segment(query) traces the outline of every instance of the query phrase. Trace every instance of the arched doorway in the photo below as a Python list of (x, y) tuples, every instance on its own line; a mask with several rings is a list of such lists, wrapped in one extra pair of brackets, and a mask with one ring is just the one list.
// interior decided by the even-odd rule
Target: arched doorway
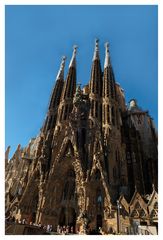
[(59, 225), (62, 226), (66, 225), (66, 220), (65, 213), (65, 209), (64, 206), (61, 210), (59, 220)]
[(73, 227), (73, 232), (75, 232), (76, 220), (76, 213), (74, 208), (70, 208), (72, 209), (69, 209), (68, 224), (70, 227)]
[(99, 227), (102, 227), (102, 215), (100, 214), (98, 214), (96, 220), (96, 228), (99, 229)]

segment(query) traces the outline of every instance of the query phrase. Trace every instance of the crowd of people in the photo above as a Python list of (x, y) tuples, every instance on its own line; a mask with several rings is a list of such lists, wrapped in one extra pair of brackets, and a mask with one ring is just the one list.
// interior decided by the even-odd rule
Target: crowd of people
[(37, 227), (46, 231), (47, 232), (52, 232), (53, 228), (52, 225), (48, 224), (47, 225), (43, 225), (40, 223), (38, 224), (34, 222), (35, 223), (31, 222), (30, 223), (25, 219), (27, 218), (25, 218), (21, 220), (16, 219), (13, 217), (9, 217), (11, 218), (6, 219), (6, 222), (17, 224), (29, 225)]
[[(59, 225), (58, 224), (57, 229), (53, 229), (53, 226), (50, 224), (44, 224), (32, 222), (29, 223), (26, 218), (25, 218), (21, 220), (16, 219), (13, 217), (7, 219), (7, 222), (18, 224), (22, 224), (34, 226), (39, 228), (43, 230), (48, 234), (51, 234), (49, 233), (54, 232), (60, 235), (77, 234), (84, 234), (79, 232), (79, 229), (77, 229), (73, 226), (67, 225), (62, 225), (64, 226)], [(101, 228), (97, 229), (87, 229), (87, 231), (85, 231), (85, 234), (93, 235), (96, 234), (104, 234)]]

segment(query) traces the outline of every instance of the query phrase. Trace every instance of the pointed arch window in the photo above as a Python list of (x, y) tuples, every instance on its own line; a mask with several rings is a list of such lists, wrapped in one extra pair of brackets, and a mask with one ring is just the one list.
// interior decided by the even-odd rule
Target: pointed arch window
[(115, 182), (117, 178), (117, 174), (116, 167), (113, 167), (113, 178)]
[(63, 194), (63, 200), (66, 200), (68, 196), (69, 188), (69, 184), (68, 180), (65, 184)]
[(68, 119), (67, 118), (68, 110), (68, 105), (66, 103), (64, 115), (64, 120)]
[(101, 122), (102, 120), (102, 104), (100, 102), (99, 107), (99, 118)]
[(127, 160), (127, 163), (131, 163), (131, 159), (130, 152), (127, 152), (126, 156)]
[(136, 159), (135, 154), (136, 153), (132, 152), (132, 159), (133, 163), (136, 163)]
[(98, 168), (95, 173), (95, 178), (96, 180), (100, 180), (101, 176), (101, 174)]
[(135, 207), (137, 209), (141, 209), (140, 203), (138, 202), (136, 202)]
[(91, 116), (94, 116), (94, 100), (92, 100), (91, 103)]
[(75, 173), (71, 168), (67, 173), (65, 177), (66, 179), (66, 181), (64, 187), (62, 196), (62, 200), (70, 200), (74, 198), (75, 194), (75, 186), (76, 188), (75, 181)]
[(96, 192), (96, 200), (97, 208), (98, 210), (102, 210), (103, 200), (103, 198), (101, 189), (98, 188)]
[(139, 216), (142, 218), (146, 216), (146, 214), (144, 210), (145, 209), (141, 209)]
[(98, 118), (98, 103), (99, 102), (95, 101), (95, 117)]
[(155, 202), (154, 206), (153, 207), (154, 209), (158, 209), (158, 202)]
[(150, 215), (151, 218), (158, 218), (158, 212), (157, 211), (153, 209)]
[(139, 215), (138, 211), (134, 209), (131, 214), (131, 217), (139, 217)]

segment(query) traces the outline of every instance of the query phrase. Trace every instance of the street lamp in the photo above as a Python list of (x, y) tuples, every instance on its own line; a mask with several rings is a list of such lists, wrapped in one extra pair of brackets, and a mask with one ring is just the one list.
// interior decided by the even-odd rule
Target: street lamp
[(122, 208), (119, 202), (119, 200), (117, 200), (117, 233), (120, 234), (120, 209)]

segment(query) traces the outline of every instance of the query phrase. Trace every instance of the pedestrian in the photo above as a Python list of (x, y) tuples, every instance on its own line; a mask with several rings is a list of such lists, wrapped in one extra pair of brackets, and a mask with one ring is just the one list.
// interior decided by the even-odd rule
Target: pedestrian
[(45, 224), (44, 223), (43, 229), (46, 230), (47, 230), (47, 228)]
[(67, 224), (66, 229), (66, 234), (70, 233), (69, 232), (69, 226)]
[(50, 225), (49, 231), (52, 232), (52, 225)]
[(60, 225), (57, 225), (57, 233), (60, 233)]
[(64, 224), (62, 231), (63, 234), (65, 234), (66, 230), (66, 226)]
[(60, 226), (60, 234), (62, 234), (63, 230), (63, 228), (64, 227)]
[(50, 225), (48, 223), (47, 227), (47, 231), (48, 233), (50, 229)]
[(25, 224), (25, 220), (26, 222), (25, 217), (22, 221), (22, 224)]

